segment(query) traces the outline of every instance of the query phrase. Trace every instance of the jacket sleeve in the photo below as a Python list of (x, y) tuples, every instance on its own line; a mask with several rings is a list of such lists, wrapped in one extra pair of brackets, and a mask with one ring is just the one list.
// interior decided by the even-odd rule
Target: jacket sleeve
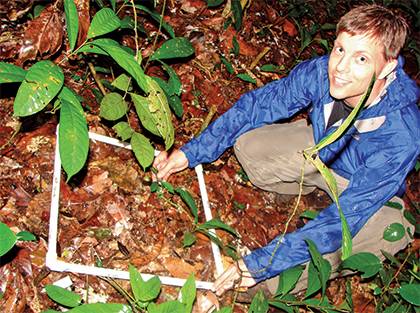
[[(339, 197), (339, 201), (347, 220), (353, 237), (360, 230), (370, 217), (395, 195), (408, 173), (413, 167), (419, 152), (415, 144), (408, 145), (403, 140), (402, 143), (388, 148), (384, 148), (369, 156), (363, 166), (352, 175), (348, 186)], [(321, 212), (315, 219), (310, 221), (303, 227), (291, 233), (286, 234), (283, 239), (279, 236), (266, 246), (256, 250), (243, 258), (253, 278), (258, 282), (277, 275), (287, 269), (304, 263), (310, 260), (310, 256), (305, 239), (311, 239), (316, 245), (321, 254), (334, 252), (341, 247), (341, 223), (337, 207), (334, 203)]]
[(218, 158), (226, 149), (232, 146), (240, 135), (248, 131), (276, 121), (290, 117), (304, 107), (309, 105), (316, 89), (316, 80), (319, 80), (317, 62), (318, 58), (300, 64), (285, 78), (269, 83), (263, 87), (247, 93), (240, 98), (232, 107), (215, 121), (198, 137), (193, 139), (181, 148), (188, 158), (190, 168), (198, 164), (211, 162)]

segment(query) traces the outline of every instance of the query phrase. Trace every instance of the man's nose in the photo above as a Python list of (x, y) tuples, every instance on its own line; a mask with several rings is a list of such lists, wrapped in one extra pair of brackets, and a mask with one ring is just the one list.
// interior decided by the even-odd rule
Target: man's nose
[(348, 72), (349, 68), (350, 58), (345, 57), (347, 56), (342, 56), (338, 61), (336, 68), (338, 72)]

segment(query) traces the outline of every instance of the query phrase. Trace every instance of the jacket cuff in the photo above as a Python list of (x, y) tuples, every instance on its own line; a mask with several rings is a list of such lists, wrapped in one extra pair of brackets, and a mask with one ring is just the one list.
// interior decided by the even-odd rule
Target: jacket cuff
[(196, 159), (192, 152), (191, 143), (196, 139), (194, 139), (192, 140), (180, 148), (180, 149), (186, 156), (188, 160), (188, 166), (189, 168), (193, 168), (200, 163), (196, 161)]

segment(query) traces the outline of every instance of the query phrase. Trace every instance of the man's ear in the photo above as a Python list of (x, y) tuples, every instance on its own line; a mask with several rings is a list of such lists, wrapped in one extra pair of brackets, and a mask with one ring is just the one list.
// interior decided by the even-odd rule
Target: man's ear
[(393, 59), (389, 61), (388, 61), (382, 70), (379, 74), (377, 78), (378, 79), (383, 79), (387, 77), (396, 67), (398, 65), (398, 61), (397, 59)]

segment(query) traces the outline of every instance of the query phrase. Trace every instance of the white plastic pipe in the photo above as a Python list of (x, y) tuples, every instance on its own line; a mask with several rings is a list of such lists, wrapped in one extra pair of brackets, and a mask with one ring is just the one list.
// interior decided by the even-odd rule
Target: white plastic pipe
[[(115, 269), (104, 268), (79, 264), (69, 263), (58, 259), (57, 252), (59, 203), (60, 193), (61, 169), (61, 161), (59, 152), (58, 133), (58, 128), (57, 126), (55, 157), (52, 188), (49, 227), (49, 232), (48, 249), (46, 257), (46, 266), (54, 271), (63, 272), (70, 272), (97, 276), (110, 277), (120, 279), (129, 279), (129, 272)], [(207, 194), (201, 165), (196, 167), (206, 220), (210, 220), (212, 218)], [(109, 137), (89, 132), (90, 139), (125, 148), (131, 149), (131, 145)], [(212, 249), (216, 268), (217, 276), (223, 272), (223, 267), (219, 247), (212, 242)], [(176, 286), (183, 286), (186, 280), (181, 278), (164, 276), (158, 276), (162, 284)], [(205, 281), (196, 281), (196, 287), (200, 289), (213, 289), (213, 283)], [(143, 279), (147, 280), (156, 275), (141, 273)], [(216, 236), (215, 232), (212, 233)]]

